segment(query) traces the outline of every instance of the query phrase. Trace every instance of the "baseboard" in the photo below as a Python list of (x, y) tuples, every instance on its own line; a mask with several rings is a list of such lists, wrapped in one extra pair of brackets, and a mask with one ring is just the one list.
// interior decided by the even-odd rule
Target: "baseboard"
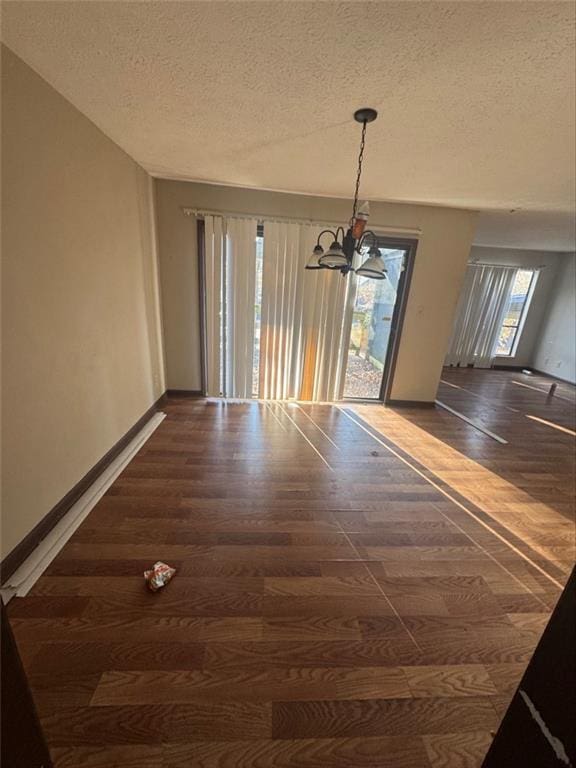
[(520, 372), (524, 370), (533, 370), (529, 366), (509, 365), (494, 364), (491, 366), (491, 370), (506, 371), (516, 372)]
[(172, 389), (168, 389), (165, 394), (169, 397), (204, 397), (202, 390), (186, 390)]
[(47, 514), (39, 522), (24, 538), (0, 563), (0, 583), (4, 583), (20, 566), (26, 559), (95, 481), (123, 450), (156, 412), (165, 400), (165, 395), (162, 395), (125, 434)]
[(576, 383), (571, 381), (540, 370), (530, 367), (529, 368), (534, 374), (544, 376), (551, 379), (574, 386), (576, 386)]
[(393, 399), (385, 401), (384, 405), (397, 408), (435, 408), (435, 401), (417, 401), (411, 400)]
[(468, 366), (448, 365), (443, 366), (443, 370), (473, 370), (477, 371), (490, 370), (520, 372), (526, 369), (531, 369), (530, 366), (524, 365), (513, 365), (493, 364), (488, 368), (475, 368), (473, 364), (466, 365)]

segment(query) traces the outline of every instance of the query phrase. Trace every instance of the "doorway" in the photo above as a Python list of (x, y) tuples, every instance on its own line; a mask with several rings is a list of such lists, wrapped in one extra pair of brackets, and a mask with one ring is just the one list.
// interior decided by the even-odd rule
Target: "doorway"
[(406, 301), (408, 284), (412, 269), (412, 259), (416, 244), (412, 241), (397, 241), (382, 237), (378, 241), (378, 247), (386, 266), (386, 280), (375, 280), (355, 275), (351, 298), (353, 309), (345, 366), (343, 398), (382, 401), (388, 400), (396, 356), (400, 328)]

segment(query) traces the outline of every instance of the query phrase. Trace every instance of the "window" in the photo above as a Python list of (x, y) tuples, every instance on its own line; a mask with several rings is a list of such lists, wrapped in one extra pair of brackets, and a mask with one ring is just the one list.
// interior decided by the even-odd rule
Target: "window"
[(535, 282), (536, 273), (532, 270), (519, 269), (517, 273), (510, 292), (503, 323), (500, 329), (496, 350), (496, 356), (512, 356), (515, 352), (518, 343)]

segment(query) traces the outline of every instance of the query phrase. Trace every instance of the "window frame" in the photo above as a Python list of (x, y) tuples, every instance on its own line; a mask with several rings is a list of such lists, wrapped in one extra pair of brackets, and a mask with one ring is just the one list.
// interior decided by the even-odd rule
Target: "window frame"
[[(522, 333), (530, 304), (532, 299), (539, 272), (537, 269), (522, 268), (518, 268), (518, 272), (522, 271), (531, 272), (530, 282), (523, 302), (518, 321), (516, 325), (507, 324), (504, 319), (498, 330), (498, 341), (503, 328), (510, 328), (514, 330), (513, 337), (509, 352), (496, 352), (494, 357), (507, 358), (515, 357)], [(510, 302), (512, 295), (512, 285), (510, 296), (508, 300)]]
[(341, 402), (360, 402), (390, 404), (395, 402), (391, 396), (393, 384), (396, 372), (396, 367), (402, 335), (416, 257), (419, 242), (419, 238), (410, 238), (398, 237), (380, 232), (376, 226), (374, 231), (376, 235), (376, 244), (378, 248), (404, 251), (404, 265), (397, 288), (397, 297), (391, 323), (390, 338), (385, 359), (379, 396), (375, 398), (342, 398)]

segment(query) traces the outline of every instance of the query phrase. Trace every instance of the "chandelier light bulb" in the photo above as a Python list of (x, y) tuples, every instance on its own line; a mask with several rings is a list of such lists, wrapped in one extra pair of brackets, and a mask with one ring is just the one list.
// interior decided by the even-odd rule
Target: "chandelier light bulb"
[(368, 257), (365, 261), (356, 271), (357, 275), (364, 277), (381, 280), (386, 278), (386, 272), (387, 272), (384, 261), (377, 246), (371, 246)]
[(348, 262), (346, 255), (343, 250), (342, 245), (336, 240), (334, 240), (330, 247), (319, 259), (319, 263), (322, 267), (326, 267), (334, 269), (345, 267)]
[(309, 270), (318, 269), (322, 269), (322, 265), (319, 262), (320, 258), (325, 253), (323, 248), (319, 243), (314, 247), (313, 251), (305, 268)]

